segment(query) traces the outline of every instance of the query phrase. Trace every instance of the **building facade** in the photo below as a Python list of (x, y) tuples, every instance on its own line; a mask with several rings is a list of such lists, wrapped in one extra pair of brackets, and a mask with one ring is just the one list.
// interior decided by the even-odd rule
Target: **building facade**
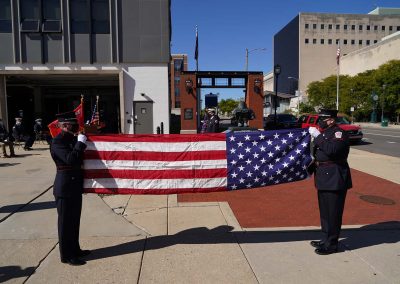
[(11, 125), (15, 116), (22, 110), (25, 122), (41, 117), (47, 123), (53, 121), (55, 113), (73, 110), (80, 102), (80, 95), (84, 95), (85, 118), (89, 121), (98, 95), (100, 116), (105, 121), (108, 132), (137, 133), (155, 133), (157, 127), (163, 124), (166, 134), (169, 128), (169, 91), (168, 72), (170, 60), (171, 21), (170, 0), (0, 0), (0, 116)]
[(180, 91), (180, 81), (181, 71), (187, 71), (188, 67), (187, 54), (171, 54), (170, 73), (170, 91), (171, 109), (171, 113), (178, 115), (180, 115), (181, 100)]
[(317, 81), (329, 76), (337, 73), (337, 52), (339, 45), (341, 56), (346, 55), (356, 50), (379, 43), (383, 37), (390, 35), (400, 30), (400, 9), (390, 8), (378, 8), (368, 14), (335, 14), (313, 13), (300, 13), (274, 36), (274, 64), (279, 64), (281, 67), (281, 73), (279, 77), (278, 91), (284, 93), (295, 95), (297, 90), (297, 95), (306, 99), (307, 95), (306, 91), (309, 83), (313, 81)]

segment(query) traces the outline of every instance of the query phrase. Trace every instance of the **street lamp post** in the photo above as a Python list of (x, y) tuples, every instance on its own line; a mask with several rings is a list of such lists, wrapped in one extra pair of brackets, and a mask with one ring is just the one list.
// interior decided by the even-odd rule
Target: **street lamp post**
[(383, 122), (384, 118), (384, 95), (386, 87), (386, 84), (383, 84), (382, 87), (381, 103), (382, 112), (381, 113), (381, 122)]
[(274, 124), (276, 129), (277, 127), (277, 116), (276, 112), (277, 110), (277, 106), (278, 88), (278, 79), (279, 75), (281, 72), (281, 66), (278, 64), (277, 63), (274, 67), (275, 87), (274, 106)]
[(264, 51), (267, 49), (265, 48), (257, 48), (250, 50), (249, 51), (247, 47), (246, 50), (246, 57), (245, 70), (247, 73), (248, 69), (248, 59), (249, 53), (256, 51)]

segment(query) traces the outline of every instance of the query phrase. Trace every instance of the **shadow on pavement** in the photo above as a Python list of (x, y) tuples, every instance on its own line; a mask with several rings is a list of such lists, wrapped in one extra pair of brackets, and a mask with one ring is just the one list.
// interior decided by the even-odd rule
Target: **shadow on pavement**
[[(257, 231), (231, 232), (234, 228), (230, 226), (220, 226), (212, 229), (201, 227), (185, 230), (173, 235), (156, 236), (116, 245), (93, 250), (91, 255), (87, 259), (88, 261), (98, 259), (117, 256), (137, 252), (144, 250), (152, 250), (159, 249), (179, 244), (207, 244), (230, 243), (248, 244), (249, 243), (274, 243), (291, 242), (315, 240), (318, 234), (316, 230), (288, 231)], [(343, 229), (342, 235), (344, 244), (347, 249), (357, 249), (387, 243), (395, 243), (400, 241), (400, 235), (397, 231), (387, 236), (378, 235), (377, 232), (388, 230), (388, 233), (400, 229), (400, 222), (394, 221), (365, 226), (355, 229)]]
[(22, 270), (20, 266), (2, 266), (4, 267), (0, 267), (0, 283), (5, 282), (12, 279), (17, 278), (30, 276), (35, 270), (35, 268), (33, 267), (28, 267)]
[(22, 163), (0, 163), (0, 167), (6, 167), (13, 166), (21, 164)]
[(48, 201), (44, 202), (40, 202), (27, 204), (16, 204), (4, 206), (0, 208), (0, 213), (10, 213), (18, 211), (18, 212), (22, 212), (33, 211), (38, 210), (51, 209), (56, 207), (54, 201)]
[(357, 143), (352, 143), (351, 146), (357, 146), (370, 145), (374, 143), (372, 143), (367, 141), (363, 141), (363, 140)]

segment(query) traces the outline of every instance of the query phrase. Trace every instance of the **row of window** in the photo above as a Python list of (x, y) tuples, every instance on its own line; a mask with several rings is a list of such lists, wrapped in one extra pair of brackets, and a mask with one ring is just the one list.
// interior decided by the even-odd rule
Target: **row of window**
[[(362, 44), (369, 45), (373, 42), (374, 44), (378, 42), (378, 40), (355, 40), (354, 39), (350, 40), (345, 39), (339, 40), (341, 39), (336, 39), (335, 42), (336, 45), (341, 44), (347, 45), (348, 44), (355, 45), (357, 42), (359, 46), (360, 45), (364, 45)], [(333, 44), (333, 39), (329, 39), (325, 40), (326, 39), (320, 39), (319, 42), (321, 44), (326, 44), (330, 45)], [(305, 44), (307, 44), (311, 43), (310, 40), (311, 39), (305, 38)], [(312, 44), (318, 44), (317, 39), (312, 39)]]
[[(62, 27), (61, 20), (61, 0), (19, 0), (20, 14), (21, 21), (20, 26), (21, 32), (61, 32)], [(71, 33), (83, 33), (106, 34), (110, 33), (109, 4), (109, 0), (70, 0), (69, 3), (71, 23), (70, 26)], [(0, 32), (4, 32), (8, 33), (12, 32), (11, 0), (0, 0)]]
[[(386, 31), (386, 26), (381, 24), (380, 28), (378, 25), (361, 25), (363, 24), (356, 25), (354, 24), (350, 25), (346, 24), (342, 25), (338, 24), (320, 24), (320, 26), (319, 26), (321, 30), (326, 30), (324, 29), (333, 30), (334, 26), (336, 31), (341, 29), (345, 30), (354, 30), (363, 31), (364, 29), (368, 31), (372, 30), (376, 31), (380, 30), (382, 31)], [(396, 26), (389, 25), (388, 28), (389, 31), (394, 31), (392, 30), (396, 29), (396, 31), (400, 31), (400, 26)], [(305, 29), (310, 29), (311, 25), (309, 23), (305, 23)], [(317, 29), (317, 24), (312, 24), (312, 29)]]

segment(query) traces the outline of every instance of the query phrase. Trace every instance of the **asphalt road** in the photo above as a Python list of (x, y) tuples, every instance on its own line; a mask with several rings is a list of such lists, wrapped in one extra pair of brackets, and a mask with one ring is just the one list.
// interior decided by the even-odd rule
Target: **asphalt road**
[(375, 153), (397, 157), (400, 157), (400, 128), (375, 128), (363, 127), (363, 131), (364, 137), (362, 142), (358, 145), (352, 145), (353, 148), (370, 152)]

